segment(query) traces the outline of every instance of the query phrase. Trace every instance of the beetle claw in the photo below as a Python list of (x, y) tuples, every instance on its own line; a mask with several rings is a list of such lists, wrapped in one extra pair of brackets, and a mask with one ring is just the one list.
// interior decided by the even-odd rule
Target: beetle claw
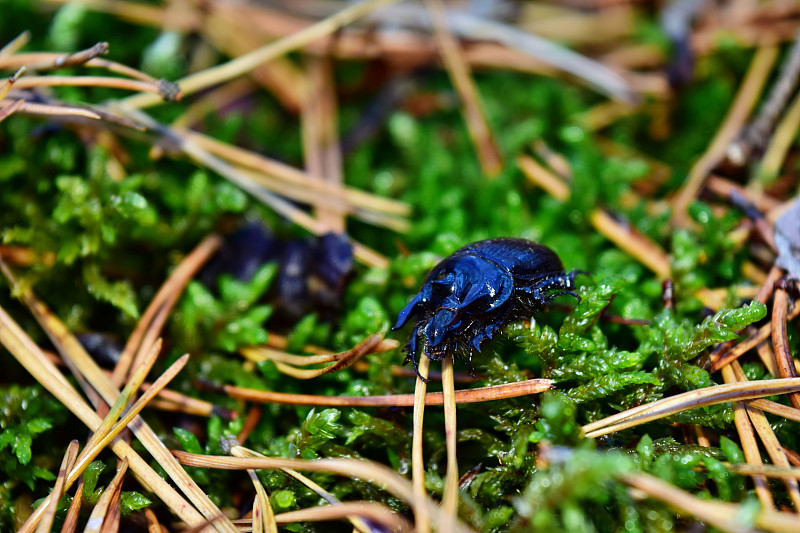
[(418, 362), (416, 357), (418, 345), (419, 330), (423, 322), (419, 322), (414, 328), (411, 336), (408, 342), (403, 349), (408, 353), (403, 364), (407, 364), (411, 360), (418, 378), (423, 380), (426, 384), (429, 380), (422, 376), (419, 371)]

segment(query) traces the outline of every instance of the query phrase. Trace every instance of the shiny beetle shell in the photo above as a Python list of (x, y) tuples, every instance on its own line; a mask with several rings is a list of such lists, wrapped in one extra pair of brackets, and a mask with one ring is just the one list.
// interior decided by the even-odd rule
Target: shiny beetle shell
[(458, 354), (469, 353), (470, 372), (473, 352), (480, 352), (481, 343), (493, 336), (508, 320), (528, 317), (537, 312), (546, 310), (551, 300), (559, 295), (568, 294), (578, 298), (573, 291), (576, 272), (565, 273), (561, 260), (552, 250), (540, 244), (523, 239), (509, 238), (495, 238), (470, 244), (458, 250), (435, 266), (425, 280), (419, 292), (400, 313), (394, 330), (401, 328), (410, 320), (416, 320), (410, 339), (404, 349), (408, 354), (405, 362), (412, 361), (417, 369), (418, 340), (421, 335), (424, 340), (424, 352), (431, 360), (439, 360), (449, 353)]

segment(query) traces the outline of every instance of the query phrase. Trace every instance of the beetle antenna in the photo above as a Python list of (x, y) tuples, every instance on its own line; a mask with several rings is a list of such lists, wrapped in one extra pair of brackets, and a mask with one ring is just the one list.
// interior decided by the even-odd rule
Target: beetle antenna
[(547, 298), (547, 302), (559, 296), (565, 295), (569, 295), (575, 297), (578, 301), (578, 303), (580, 303), (582, 299), (577, 293), (570, 291), (561, 291), (554, 293), (550, 294)]

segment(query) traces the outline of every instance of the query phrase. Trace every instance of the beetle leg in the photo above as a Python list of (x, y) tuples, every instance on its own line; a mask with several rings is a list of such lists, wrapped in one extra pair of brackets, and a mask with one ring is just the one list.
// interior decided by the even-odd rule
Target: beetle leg
[(474, 353), (481, 353), (480, 345), (483, 340), (483, 337), (481, 333), (478, 333), (473, 339), (470, 345), (468, 356), (467, 366), (467, 370), (470, 376), (475, 377), (472, 365), (472, 361)]
[(473, 351), (470, 347), (467, 364), (467, 370), (470, 376), (472, 377), (476, 377), (472, 366)]
[(553, 291), (559, 289), (574, 289), (574, 278), (578, 271), (573, 271), (569, 273), (562, 273), (556, 276), (548, 277), (544, 279), (540, 282), (526, 287), (520, 287), (520, 290), (530, 294), (533, 301), (537, 302), (546, 307), (552, 299), (558, 296), (566, 294), (576, 297), (580, 302), (580, 298), (575, 292), (568, 290), (562, 290), (548, 294), (549, 291)]
[(418, 345), (418, 340), (419, 330), (423, 322), (419, 322), (413, 329), (409, 340), (404, 349), (407, 353), (404, 363), (412, 362), (416, 373), (418, 377), (427, 383), (428, 380), (420, 375), (416, 356)]
[(572, 277), (569, 275), (563, 273), (557, 276), (545, 279), (542, 283), (538, 284), (537, 286), (540, 291), (547, 291), (555, 289), (565, 289), (572, 288), (574, 284)]
[(538, 285), (534, 284), (534, 285), (525, 286), (521, 286), (516, 289), (520, 291), (526, 293), (531, 296), (532, 299), (537, 300), (541, 300), (541, 291), (544, 285)]

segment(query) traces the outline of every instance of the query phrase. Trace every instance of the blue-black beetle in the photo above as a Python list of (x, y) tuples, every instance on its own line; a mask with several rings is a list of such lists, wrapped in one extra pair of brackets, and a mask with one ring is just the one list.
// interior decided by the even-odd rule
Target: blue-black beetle
[(529, 317), (534, 313), (546, 310), (550, 301), (557, 296), (567, 294), (579, 298), (574, 289), (574, 278), (580, 271), (565, 272), (560, 258), (546, 246), (523, 239), (509, 238), (496, 238), (473, 243), (460, 249), (436, 265), (426, 278), (419, 292), (400, 313), (394, 330), (401, 328), (414, 316), (417, 321), (404, 351), (408, 352), (405, 362), (412, 361), (417, 369), (418, 336), (424, 336), (424, 352), (431, 360), (440, 360), (449, 353), (456, 355), (468, 351), (470, 373), (473, 351), (480, 352), (480, 345), (509, 320)]

